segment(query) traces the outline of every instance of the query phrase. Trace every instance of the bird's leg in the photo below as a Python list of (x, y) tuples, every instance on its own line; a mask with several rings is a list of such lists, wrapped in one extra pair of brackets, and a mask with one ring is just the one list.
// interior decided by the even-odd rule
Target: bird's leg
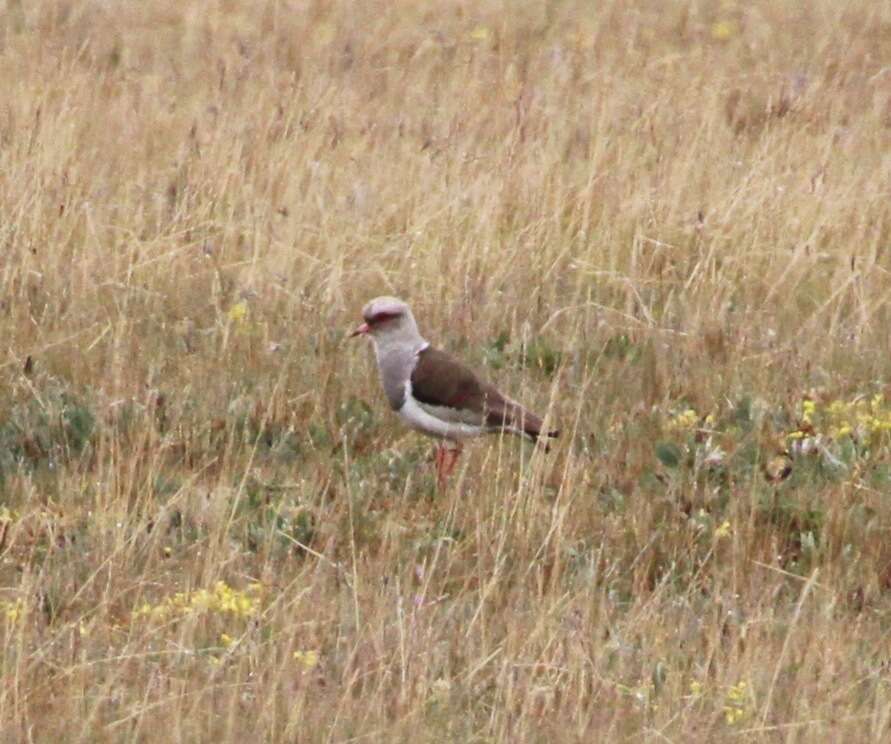
[(455, 443), (455, 448), (450, 448), (444, 443), (436, 445), (434, 458), (437, 474), (437, 484), (440, 491), (444, 489), (448, 478), (454, 469), (462, 450), (461, 444)]
[(437, 477), (437, 484), (439, 489), (442, 490), (444, 483), (443, 467), (445, 452), (445, 447), (442, 443), (437, 443), (434, 453), (434, 459)]
[(437, 489), (440, 491), (444, 490), (446, 478), (444, 471), (444, 465), (446, 450), (445, 445), (437, 443), (435, 457), (437, 481)]
[(443, 464), (444, 470), (444, 476), (447, 477), (451, 474), (455, 467), (462, 451), (461, 445), (456, 443), (456, 446), (452, 449), (444, 448)]

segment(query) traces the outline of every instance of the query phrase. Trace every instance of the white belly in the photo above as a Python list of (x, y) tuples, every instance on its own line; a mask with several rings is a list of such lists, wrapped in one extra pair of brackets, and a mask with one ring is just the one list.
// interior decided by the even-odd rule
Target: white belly
[(442, 438), (457, 441), (476, 437), (484, 432), (484, 427), (460, 421), (450, 421), (439, 417), (422, 407), (412, 395), (410, 383), (407, 383), (405, 402), (398, 412), (403, 421), (410, 427), (433, 437)]

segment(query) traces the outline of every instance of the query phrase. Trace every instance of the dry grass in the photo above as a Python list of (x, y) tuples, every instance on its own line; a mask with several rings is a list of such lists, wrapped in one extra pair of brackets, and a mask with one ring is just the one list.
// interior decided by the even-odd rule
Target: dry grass
[[(0, 727), (5, 741), (766, 741), (887, 741), (891, 731), (891, 306), (891, 5), (869, 1), (554, 3), (8, 0), (0, 3), (0, 478)], [(473, 446), (446, 494), (435, 494), (427, 442), (401, 429), (384, 404), (367, 348), (344, 339), (364, 300), (385, 291), (410, 299), (425, 331), (559, 424), (565, 434), (550, 456), (497, 437)]]

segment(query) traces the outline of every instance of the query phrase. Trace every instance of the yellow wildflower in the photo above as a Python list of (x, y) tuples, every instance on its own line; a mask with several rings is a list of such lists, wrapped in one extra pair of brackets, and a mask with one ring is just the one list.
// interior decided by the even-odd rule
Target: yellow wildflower
[(666, 427), (670, 430), (688, 430), (693, 428), (698, 424), (699, 416), (695, 409), (689, 408), (681, 412), (676, 414), (669, 419)]
[(735, 25), (732, 21), (725, 20), (717, 22), (712, 25), (711, 32), (712, 38), (718, 41), (727, 41), (735, 35), (737, 30)]
[(317, 651), (313, 650), (309, 650), (307, 651), (295, 651), (293, 654), (293, 658), (307, 669), (311, 669), (318, 665), (319, 659), (319, 655)]
[(490, 37), (490, 32), (488, 28), (481, 25), (476, 27), (471, 31), (470, 36), (472, 40), (481, 42), (486, 40)]
[(256, 596), (259, 590), (255, 587), (246, 592), (233, 589), (224, 582), (220, 581), (214, 585), (213, 590), (200, 589), (190, 593), (179, 592), (155, 606), (145, 603), (134, 612), (134, 617), (146, 615), (162, 622), (173, 617), (207, 612), (232, 615), (244, 618), (254, 616), (259, 611), (260, 599)]
[(14, 624), (24, 616), (25, 610), (24, 602), (20, 599), (18, 599), (13, 602), (0, 602), (0, 610), (9, 623)]
[(247, 319), (248, 313), (248, 305), (243, 299), (229, 308), (228, 317), (230, 321), (236, 324), (242, 324)]
[(726, 695), (724, 708), (725, 720), (728, 725), (734, 725), (746, 717), (748, 712), (746, 708), (746, 703), (748, 694), (746, 681), (741, 681), (730, 687)]
[(816, 403), (812, 400), (804, 400), (801, 405), (802, 413), (802, 418), (806, 423), (811, 423), (813, 415), (816, 413)]

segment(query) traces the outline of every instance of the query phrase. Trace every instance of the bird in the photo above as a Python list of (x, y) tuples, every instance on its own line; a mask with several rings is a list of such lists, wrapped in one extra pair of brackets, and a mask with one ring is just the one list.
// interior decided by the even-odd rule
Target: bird
[(370, 338), (373, 344), (382, 387), (390, 406), (408, 427), (441, 441), (436, 450), (437, 483), (442, 488), (457, 462), (464, 441), (489, 433), (507, 432), (535, 442), (558, 436), (558, 430), (544, 430), (542, 419), (502, 393), (491, 383), (478, 377), (472, 370), (448, 353), (434, 347), (421, 334), (409, 304), (396, 297), (382, 296), (370, 300), (362, 310), (363, 321), (349, 336)]

